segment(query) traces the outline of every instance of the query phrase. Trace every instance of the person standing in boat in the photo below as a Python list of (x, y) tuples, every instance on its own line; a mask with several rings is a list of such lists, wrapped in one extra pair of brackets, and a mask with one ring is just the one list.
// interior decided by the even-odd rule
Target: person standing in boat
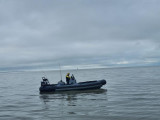
[(70, 80), (70, 73), (67, 73), (66, 78), (66, 83), (69, 84)]

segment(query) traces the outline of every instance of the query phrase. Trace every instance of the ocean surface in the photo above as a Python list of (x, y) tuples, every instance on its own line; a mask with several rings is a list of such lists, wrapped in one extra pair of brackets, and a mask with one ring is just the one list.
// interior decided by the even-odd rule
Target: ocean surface
[(81, 91), (54, 93), (56, 94), (40, 94), (39, 90), (41, 79), (41, 77), (45, 76), (49, 79), (50, 83), (57, 83), (60, 79), (60, 71), (24, 72), (1, 72), (0, 75), (0, 120), (159, 120), (160, 118), (160, 67), (135, 67), (133, 68), (120, 68), (100, 69), (80, 70), (76, 70), (62, 71), (62, 79), (65, 80), (65, 74), (69, 72), (74, 74), (78, 82), (93, 80), (106, 79), (107, 83), (102, 89), (98, 90), (90, 90), (79, 92)]

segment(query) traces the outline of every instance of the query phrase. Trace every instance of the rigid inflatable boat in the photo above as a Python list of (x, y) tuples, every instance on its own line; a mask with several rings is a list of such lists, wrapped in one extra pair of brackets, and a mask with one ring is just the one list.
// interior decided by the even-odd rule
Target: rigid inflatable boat
[(104, 85), (106, 84), (106, 80), (102, 79), (102, 80), (89, 81), (76, 83), (76, 82), (69, 84), (67, 84), (61, 80), (61, 81), (58, 82), (58, 84), (50, 84), (47, 78), (43, 77), (42, 78), (43, 82), (42, 80), (41, 85), (39, 89), (40, 91), (40, 93), (47, 92), (52, 92), (63, 91), (67, 91), (82, 90), (97, 89), (99, 89)]

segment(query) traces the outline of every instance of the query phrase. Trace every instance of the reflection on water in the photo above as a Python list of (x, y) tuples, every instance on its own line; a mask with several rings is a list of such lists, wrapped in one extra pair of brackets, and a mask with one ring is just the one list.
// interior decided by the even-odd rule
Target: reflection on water
[[(103, 103), (107, 101), (106, 96), (107, 90), (105, 89), (99, 89), (97, 90), (92, 90), (78, 91), (74, 91), (58, 92), (50, 94), (40, 94), (40, 99), (42, 102), (44, 106), (44, 108), (46, 112), (49, 111), (49, 112), (51, 111), (55, 112), (53, 113), (60, 116), (58, 117), (61, 118), (61, 119), (74, 117), (75, 119), (75, 116), (84, 115), (95, 114), (95, 112), (97, 112), (101, 111), (101, 107), (105, 107), (106, 105)], [(94, 104), (96, 105), (93, 106), (93, 104)], [(94, 109), (91, 109), (93, 108), (94, 106)], [(92, 104), (92, 108), (91, 107)]]
[(52, 93), (46, 93), (40, 94), (40, 99), (46, 104), (48, 102), (50, 102), (56, 99), (59, 100), (57, 99), (61, 100), (65, 100), (69, 102), (70, 103), (72, 102), (70, 101), (75, 101), (77, 100), (77, 96), (82, 96), (87, 95), (85, 96), (90, 95), (99, 94), (106, 93), (107, 91), (107, 89), (98, 89), (96, 90), (90, 90), (76, 91), (64, 91)]

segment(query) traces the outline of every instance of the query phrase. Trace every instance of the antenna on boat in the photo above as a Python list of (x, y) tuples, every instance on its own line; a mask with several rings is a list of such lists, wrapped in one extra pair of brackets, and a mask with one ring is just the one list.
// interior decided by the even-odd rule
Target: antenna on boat
[(62, 78), (61, 67), (59, 63), (60, 73), (61, 80), (62, 82)]

